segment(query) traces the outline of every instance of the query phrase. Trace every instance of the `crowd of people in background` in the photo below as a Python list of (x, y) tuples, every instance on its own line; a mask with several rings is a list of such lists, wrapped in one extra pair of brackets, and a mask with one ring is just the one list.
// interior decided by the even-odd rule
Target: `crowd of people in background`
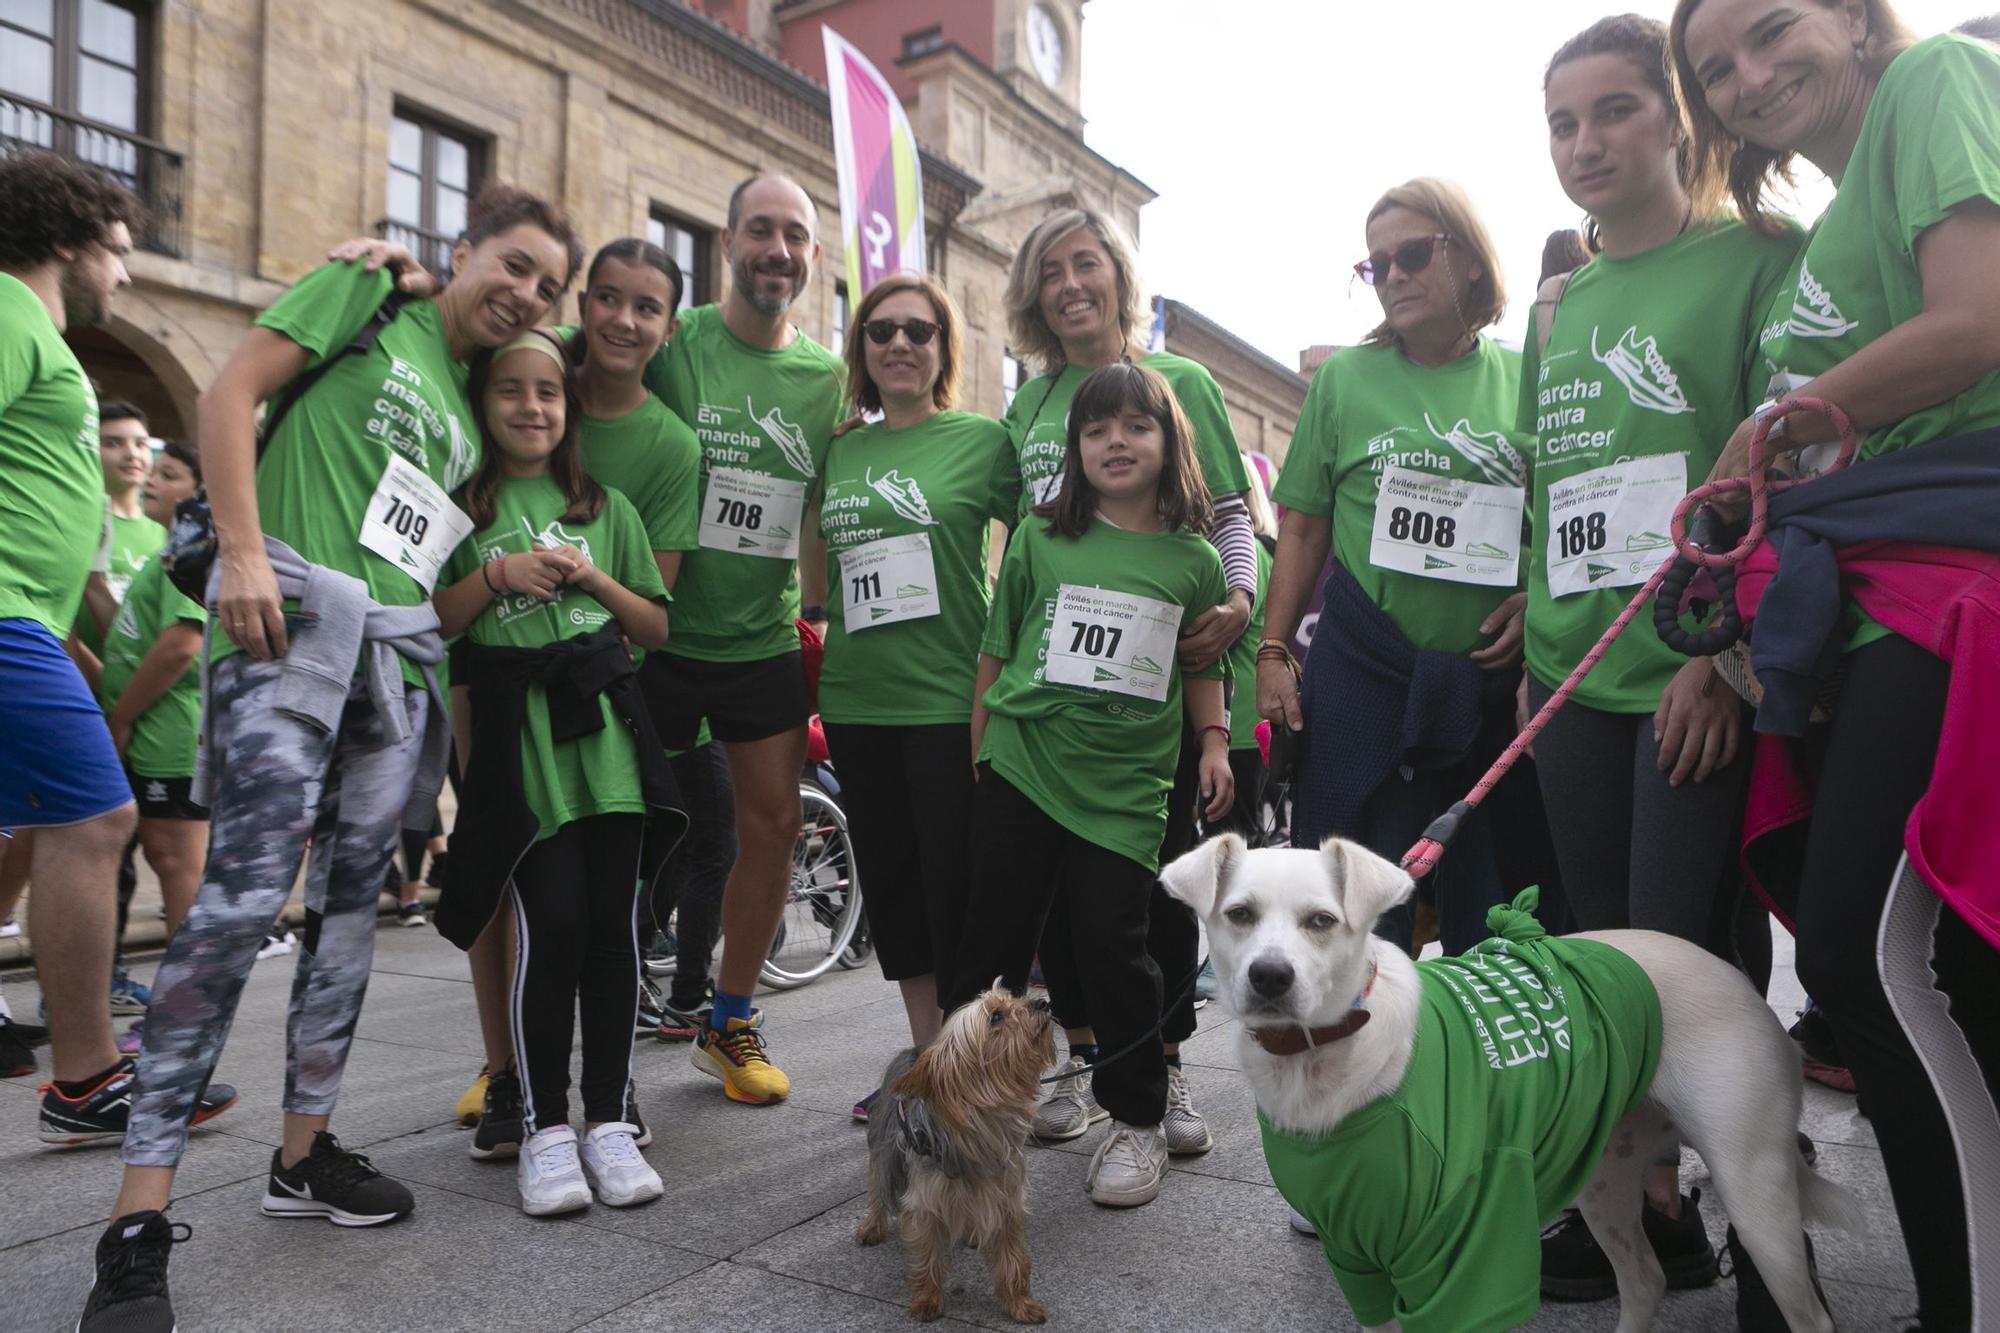
[[(1210, 371), (1150, 345), (1151, 307), (1133, 240), (1104, 213), (1057, 210), (1022, 238), (1006, 290), (1007, 342), (1033, 372), (998, 421), (963, 407), (964, 318), (941, 279), (897, 273), (859, 296), (842, 348), (816, 344), (792, 314), (822, 259), (819, 210), (792, 179), (758, 174), (729, 197), (722, 299), (682, 311), (685, 274), (654, 244), (614, 238), (593, 254), (556, 203), (489, 182), (439, 275), (388, 242), (346, 241), (261, 315), (200, 398), (193, 439), (157, 443), (137, 408), (99, 399), (62, 336), (107, 318), (140, 214), (131, 195), (92, 168), (44, 151), (0, 157), (0, 646), (0, 917), (24, 887), (53, 1068), (40, 1105), (45, 1142), (120, 1142), (124, 1167), (80, 1329), (171, 1330), (169, 1203), (190, 1130), (237, 1101), (215, 1075), (252, 966), (296, 947), (283, 1106), (262, 1211), (365, 1228), (408, 1216), (415, 1198), (331, 1131), (386, 887), (415, 926), (428, 851), (438, 931), (468, 953), (485, 1063), (460, 1103), (476, 1158), (514, 1160), (522, 1210), (539, 1216), (661, 1197), (632, 1065), (635, 1033), (680, 1040), (731, 1101), (761, 1106), (791, 1093), (753, 991), (786, 902), (810, 720), (817, 713), (843, 788), (875, 954), (920, 1046), (985, 986), (1045, 981), (1068, 1048), (1032, 1132), (1062, 1142), (1111, 1121), (1085, 1168), (1092, 1200), (1132, 1208), (1158, 1197), (1169, 1157), (1214, 1146), (1179, 1055), (1196, 1028), (1199, 926), (1155, 876), (1200, 837), (1265, 828), (1260, 719), (1297, 758), (1283, 821), (1299, 847), (1336, 834), (1398, 859), (1559, 691), (1568, 698), (1385, 933), (1411, 952), (1476, 944), (1490, 908), (1537, 884), (1551, 929), (1653, 928), (1698, 943), (1769, 986), (1772, 915), (1794, 934), (1815, 1065), (1855, 1090), (1879, 1140), (1926, 1333), (1975, 1328), (1977, 1291), (1998, 1291), (2000, 887), (1984, 770), (1995, 535), (1981, 508), (2000, 488), (2000, 51), (1975, 34), (1913, 35), (1886, 0), (1679, 0), (1670, 21), (1608, 16), (1561, 45), (1542, 74), (1552, 169), (1586, 226), (1551, 238), (1520, 351), (1492, 335), (1509, 306), (1504, 267), (1473, 199), (1435, 175), (1393, 186), (1351, 228), (1382, 323), (1317, 370), (1274, 491), (1251, 475)], [(1602, 647), (1626, 601), (1672, 551), (1674, 505), (1702, 481), (1749, 475), (1760, 428), (1797, 486), (1772, 503), (1765, 567), (1738, 578), (1762, 630), (1748, 653), (1687, 657), (1643, 622)], [(1645, 1232), (1674, 1284), (1713, 1282), (1718, 1261), (1674, 1154), (1650, 1172)], [(1593, 1300), (1616, 1291), (1610, 1264), (1573, 1213), (1542, 1235), (1544, 1293)], [(160, 881), (168, 943), (149, 992), (116, 966), (140, 854)], [(1769, 193), (1802, 158), (1838, 187), (1810, 226), (1772, 211)], [(1861, 441), (1844, 467), (1829, 419), (1772, 409), (1799, 394), (1843, 408)], [(642, 954), (671, 919), (678, 965), (666, 995), (642, 983)], [(0, 1073), (32, 1070), (25, 1016), (0, 1015)], [(1741, 1328), (1784, 1327), (1751, 1282), (1737, 1253)], [(1324, 605), (1303, 664), (1290, 646), (1319, 584)], [(448, 778), (458, 797), (447, 844), (437, 799)], [(579, 1032), (581, 1119), (568, 1104)]]

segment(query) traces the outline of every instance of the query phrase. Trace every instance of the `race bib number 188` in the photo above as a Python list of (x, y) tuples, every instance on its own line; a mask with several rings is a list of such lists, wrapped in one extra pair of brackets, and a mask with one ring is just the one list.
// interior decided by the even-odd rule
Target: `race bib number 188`
[(1597, 588), (1623, 587), (1643, 583), (1671, 552), (1670, 523), (1674, 508), (1686, 493), (1685, 454), (1635, 459), (1575, 475), (1550, 485), (1546, 567), (1551, 596), (1557, 598)]
[(1157, 702), (1166, 700), (1183, 610), (1174, 604), (1106, 589), (1063, 584), (1059, 588), (1044, 674), (1048, 682), (1127, 694)]

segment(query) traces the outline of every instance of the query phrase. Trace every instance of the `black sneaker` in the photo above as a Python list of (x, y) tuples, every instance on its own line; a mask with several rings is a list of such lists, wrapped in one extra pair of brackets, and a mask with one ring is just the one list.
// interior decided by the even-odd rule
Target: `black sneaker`
[(10, 1078), (36, 1073), (37, 1063), (31, 1046), (10, 1020), (0, 1019), (0, 1078)]
[[(1617, 1295), (1615, 1271), (1578, 1211), (1570, 1210), (1542, 1233), (1542, 1294), (1556, 1301), (1599, 1301)], [(1643, 1208), (1643, 1226), (1672, 1290), (1706, 1286), (1719, 1277), (1717, 1257), (1706, 1236), (1699, 1211), (1700, 1189), (1683, 1196), (1681, 1218), (1670, 1218), (1648, 1205)]]
[(415, 1199), (406, 1187), (380, 1174), (366, 1156), (342, 1148), (333, 1134), (322, 1129), (315, 1134), (310, 1153), (289, 1170), (281, 1168), (281, 1150), (275, 1150), (261, 1210), (267, 1216), (283, 1218), (324, 1217), (338, 1226), (363, 1227), (388, 1224), (412, 1213)]
[[(44, 1144), (62, 1146), (123, 1141), (127, 1127), (131, 1100), (136, 1083), (134, 1058), (123, 1058), (99, 1083), (75, 1098), (62, 1093), (53, 1081), (40, 1084), (41, 1097), (40, 1138)], [(210, 1084), (199, 1098), (191, 1123), (197, 1126), (227, 1111), (237, 1101), (237, 1090), (226, 1084)]]
[(494, 1071), (489, 1077), (484, 1105), (469, 1153), (474, 1159), (485, 1160), (518, 1156), (523, 1137), (523, 1096), (518, 1076), (513, 1069)]
[(636, 1081), (629, 1078), (625, 1104), (625, 1121), (635, 1127), (634, 1144), (641, 1148), (649, 1146), (654, 1141), (650, 1129), (641, 1118), (636, 1098)]
[(665, 1017), (665, 1000), (658, 986), (642, 972), (639, 984), (639, 993), (635, 1021), (634, 1037), (653, 1036), (657, 1034)]
[[(1769, 1291), (1746, 1249), (1741, 1245), (1734, 1227), (1727, 1228), (1725, 1248), (1737, 1286), (1736, 1311), (1738, 1333), (1789, 1333), (1790, 1327)], [(1815, 1252), (1810, 1236), (1805, 1235), (1805, 1245), (1809, 1272), (1814, 1292), (1823, 1307), (1830, 1309), (1820, 1284)]]
[(185, 1223), (170, 1223), (163, 1213), (149, 1210), (130, 1214), (115, 1220), (102, 1235), (96, 1247), (96, 1278), (78, 1323), (78, 1333), (173, 1333), (176, 1323), (168, 1292), (167, 1269), (172, 1245), (188, 1240), (192, 1229)]

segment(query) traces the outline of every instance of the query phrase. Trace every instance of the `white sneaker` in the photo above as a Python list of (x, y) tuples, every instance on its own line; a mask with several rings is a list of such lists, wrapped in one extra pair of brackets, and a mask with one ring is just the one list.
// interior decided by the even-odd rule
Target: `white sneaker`
[(1184, 1070), (1168, 1064), (1167, 1107), (1163, 1127), (1168, 1153), (1176, 1155), (1192, 1155), (1206, 1153), (1214, 1146), (1213, 1136), (1203, 1117), (1193, 1106)]
[(269, 933), (256, 955), (258, 961), (290, 954), (295, 946), (295, 936), (288, 928), (278, 932)]
[(0, 938), (12, 938), (19, 937), (23, 932), (22, 928), (14, 917), (9, 916), (0, 922)]
[(568, 1125), (558, 1125), (536, 1132), (521, 1145), (517, 1169), (517, 1181), (523, 1212), (536, 1217), (588, 1208), (593, 1198), (579, 1161), (578, 1140), (574, 1130)]
[(661, 1179), (645, 1160), (635, 1141), (638, 1131), (632, 1124), (611, 1121), (589, 1131), (582, 1141), (580, 1152), (582, 1167), (599, 1200), (607, 1205), (622, 1207), (658, 1199), (664, 1191)]
[(1063, 1077), (1050, 1085), (1050, 1092), (1037, 1109), (1031, 1128), (1032, 1135), (1041, 1141), (1056, 1142), (1072, 1140), (1085, 1134), (1092, 1125), (1109, 1118), (1109, 1114), (1095, 1101), (1090, 1084), (1091, 1074), (1086, 1070), (1087, 1061), (1072, 1055), (1063, 1068)]
[(1158, 1196), (1166, 1172), (1167, 1148), (1165, 1136), (1160, 1126), (1142, 1127), (1116, 1122), (1112, 1131), (1092, 1155), (1085, 1184), (1093, 1202), (1112, 1207), (1135, 1207), (1149, 1202)]
[(1300, 1235), (1317, 1239), (1318, 1234), (1315, 1224), (1298, 1211), (1288, 1206), (1289, 1222), (1291, 1230)]

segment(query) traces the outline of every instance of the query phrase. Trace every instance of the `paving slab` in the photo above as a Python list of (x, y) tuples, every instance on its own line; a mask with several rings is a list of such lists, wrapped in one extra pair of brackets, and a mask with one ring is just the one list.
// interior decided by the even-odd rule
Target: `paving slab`
[(710, 1333), (711, 1329), (758, 1330), (762, 1333), (861, 1333), (904, 1326), (954, 1333), (970, 1333), (981, 1326), (949, 1316), (927, 1325), (914, 1325), (900, 1305), (785, 1276), (742, 1263), (719, 1262), (607, 1316), (582, 1326), (578, 1333)]

